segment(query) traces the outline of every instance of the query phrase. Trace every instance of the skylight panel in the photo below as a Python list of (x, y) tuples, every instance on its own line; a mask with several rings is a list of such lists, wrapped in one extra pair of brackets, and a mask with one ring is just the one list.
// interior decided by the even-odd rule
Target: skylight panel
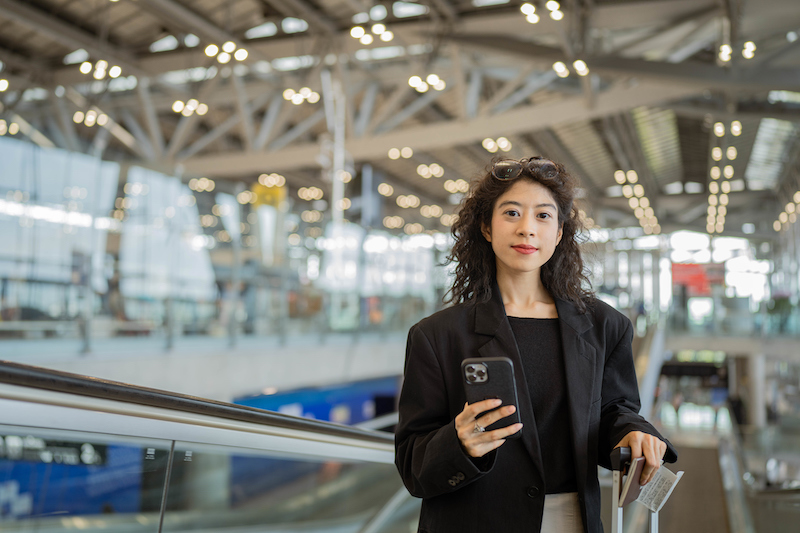
[(797, 130), (793, 122), (769, 118), (761, 120), (745, 175), (749, 189), (755, 190), (771, 189), (775, 187), (784, 167), (783, 163), (786, 159), (796, 137)]
[(276, 35), (278, 31), (277, 25), (272, 22), (266, 22), (250, 29), (246, 31), (244, 35), (246, 39), (253, 39), (269, 37)]

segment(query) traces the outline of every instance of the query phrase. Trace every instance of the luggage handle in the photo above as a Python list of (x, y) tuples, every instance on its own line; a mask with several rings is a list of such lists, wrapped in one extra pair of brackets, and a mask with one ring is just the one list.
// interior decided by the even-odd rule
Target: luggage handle
[[(612, 496), (612, 533), (622, 533), (623, 529), (623, 508), (619, 506), (619, 491), (621, 486), (623, 471), (630, 465), (632, 458), (632, 453), (630, 447), (620, 447), (613, 450), (610, 455), (610, 460), (613, 473)], [(658, 512), (651, 512), (650, 515), (649, 533), (657, 533), (659, 525), (658, 520)]]
[(610, 459), (613, 471), (623, 471), (629, 466), (632, 459), (631, 447), (620, 447), (613, 450), (610, 455)]

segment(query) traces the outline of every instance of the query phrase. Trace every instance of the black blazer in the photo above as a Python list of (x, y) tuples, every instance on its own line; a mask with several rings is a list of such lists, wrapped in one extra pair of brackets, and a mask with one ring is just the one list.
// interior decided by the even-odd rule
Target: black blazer
[[(396, 464), (405, 485), (412, 495), (423, 498), (419, 529), (423, 533), (474, 532), (528, 533), (540, 530), (545, 496), (542, 461), (531, 401), (517, 345), (496, 286), (491, 300), (485, 303), (461, 304), (442, 310), (412, 326), (408, 336), (404, 381), (399, 402), (399, 421), (396, 431)], [(579, 498), (586, 533), (602, 533), (600, 491), (597, 476), (597, 464), (608, 467), (610, 450), (630, 431), (639, 430), (659, 437), (669, 446), (664, 461), (673, 462), (678, 458), (674, 447), (638, 414), (640, 404), (631, 348), (633, 329), (629, 319), (598, 299), (585, 315), (567, 301), (556, 299), (566, 368), (567, 388)], [(521, 421), (524, 425), (522, 439), (508, 439), (501, 447), (479, 459), (470, 458), (460, 446), (453, 421), (466, 402), (460, 367), (463, 358), (508, 356), (514, 363)]]

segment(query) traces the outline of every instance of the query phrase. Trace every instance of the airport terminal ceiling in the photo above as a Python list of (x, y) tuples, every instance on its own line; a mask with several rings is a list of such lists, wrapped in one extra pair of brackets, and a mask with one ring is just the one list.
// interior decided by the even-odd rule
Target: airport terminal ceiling
[[(0, 0), (0, 129), (32, 142), (134, 163), (188, 179), (202, 176), (249, 186), (263, 173), (281, 173), (293, 195), (302, 187), (332, 188), (323, 168), (331, 162), (336, 87), (341, 87), (348, 168), (355, 174), (367, 163), (394, 189), (394, 196), (411, 194), (452, 211), (460, 179), (468, 180), (494, 156), (522, 157), (539, 153), (563, 162), (584, 181), (589, 214), (602, 227), (640, 226), (664, 233), (684, 228), (772, 241), (791, 224), (798, 195), (800, 96), (800, 11), (796, 0), (578, 0), (521, 2), (497, 0), (427, 0), (419, 2), (343, 0)], [(446, 230), (439, 220), (388, 203), (387, 214), (394, 210), (432, 230)]]

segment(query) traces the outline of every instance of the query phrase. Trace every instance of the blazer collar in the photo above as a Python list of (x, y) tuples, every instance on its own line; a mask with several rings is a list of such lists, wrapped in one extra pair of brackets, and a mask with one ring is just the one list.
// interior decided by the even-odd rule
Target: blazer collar
[[(485, 302), (479, 302), (474, 305), (474, 329), (476, 333), (486, 335), (496, 335), (501, 325), (507, 320), (506, 314), (499, 287), (495, 281), (493, 286), (491, 299)], [(579, 312), (575, 305), (565, 299), (554, 298), (559, 320), (562, 326), (566, 324), (580, 336), (592, 327), (592, 323), (588, 316)]]

